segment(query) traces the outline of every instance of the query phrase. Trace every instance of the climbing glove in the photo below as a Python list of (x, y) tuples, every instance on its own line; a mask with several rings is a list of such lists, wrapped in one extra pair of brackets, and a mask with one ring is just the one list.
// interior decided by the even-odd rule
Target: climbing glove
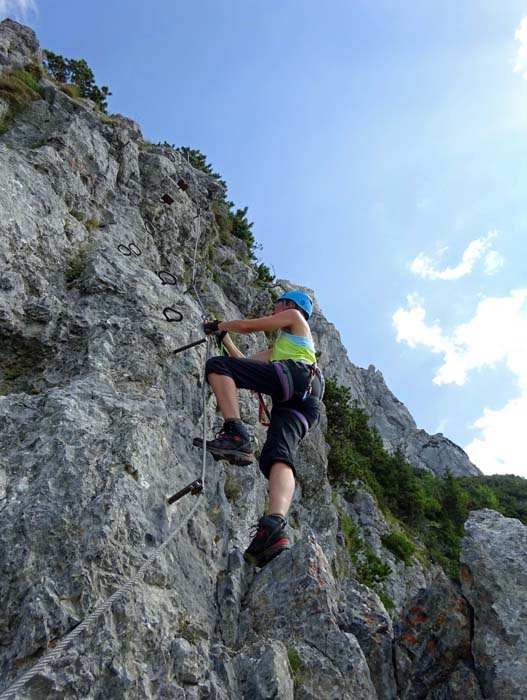
[(218, 324), (222, 321), (218, 320), (212, 320), (210, 321), (205, 321), (203, 324), (203, 328), (205, 335), (219, 334), (220, 332), (218, 328)]

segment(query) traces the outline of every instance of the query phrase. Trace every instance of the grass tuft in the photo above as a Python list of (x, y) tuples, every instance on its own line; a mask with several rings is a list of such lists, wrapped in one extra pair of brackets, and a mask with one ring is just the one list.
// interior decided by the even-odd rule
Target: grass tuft
[(16, 117), (21, 112), (33, 101), (41, 99), (43, 93), (43, 89), (38, 80), (32, 72), (20, 70), (15, 70), (0, 76), (0, 100), (4, 101), (8, 106), (7, 110), (0, 122), (0, 133), (5, 133)]

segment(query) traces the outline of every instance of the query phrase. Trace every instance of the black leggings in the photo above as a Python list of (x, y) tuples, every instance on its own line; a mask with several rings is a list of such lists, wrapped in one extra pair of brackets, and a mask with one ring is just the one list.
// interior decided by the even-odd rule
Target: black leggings
[(311, 393), (304, 399), (304, 395), (311, 376), (310, 367), (304, 363), (291, 360), (268, 362), (248, 359), (219, 356), (208, 360), (206, 367), (206, 375), (213, 373), (231, 377), (238, 388), (253, 390), (270, 396), (273, 401), (270, 425), (268, 429), (267, 438), (262, 450), (259, 461), (260, 470), (268, 479), (273, 464), (278, 461), (287, 463), (296, 475), (294, 460), (298, 445), (308, 432), (319, 421), (320, 405), (324, 388), (323, 378), (319, 370), (313, 380)]

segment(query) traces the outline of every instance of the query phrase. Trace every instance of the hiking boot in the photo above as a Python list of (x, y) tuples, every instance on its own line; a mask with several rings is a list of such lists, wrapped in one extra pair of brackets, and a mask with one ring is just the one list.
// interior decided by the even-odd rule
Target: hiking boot
[[(250, 438), (242, 421), (226, 421), (223, 426), (222, 430), (216, 435), (215, 439), (206, 441), (206, 450), (213, 456), (215, 460), (225, 460), (232, 464), (240, 466), (246, 466), (252, 463), (254, 456), (252, 452), (252, 448)], [(203, 442), (202, 438), (194, 438), (193, 445), (199, 447), (203, 447)]]
[(255, 528), (256, 532), (249, 546), (244, 553), (244, 559), (250, 564), (260, 568), (262, 567), (283, 551), (291, 548), (290, 542), (285, 530), (287, 523), (285, 519), (278, 515), (266, 515), (261, 518)]

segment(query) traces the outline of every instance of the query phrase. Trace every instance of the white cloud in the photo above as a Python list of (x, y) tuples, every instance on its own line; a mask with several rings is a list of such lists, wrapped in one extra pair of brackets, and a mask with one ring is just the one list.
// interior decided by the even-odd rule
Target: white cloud
[(491, 250), (485, 257), (484, 262), (485, 272), (489, 275), (495, 274), (504, 264), (504, 259), (497, 251)]
[(445, 418), (444, 418), (440, 420), (438, 425), (437, 426), (434, 431), (434, 435), (439, 433), (444, 434), (445, 431), (449, 422), (449, 419)]
[(32, 15), (38, 15), (38, 9), (35, 0), (0, 0), (0, 20), (7, 17), (24, 22), (28, 21)]
[(515, 72), (521, 73), (523, 78), (527, 80), (527, 16), (521, 20), (520, 26), (515, 33), (515, 38), (520, 44), (517, 55), (516, 62), (514, 69)]
[[(492, 249), (492, 241), (497, 235), (497, 231), (490, 231), (487, 235), (470, 242), (463, 254), (461, 262), (456, 267), (448, 267), (438, 271), (436, 262), (429, 256), (421, 251), (410, 264), (410, 270), (423, 279), (436, 280), (455, 280), (471, 273), (476, 262), (484, 256), (484, 266), (487, 274), (493, 274), (503, 265), (504, 260), (497, 252)], [(435, 254), (439, 259), (448, 249), (443, 247)]]
[(508, 402), (502, 409), (495, 411), (485, 408), (482, 416), (472, 426), (482, 432), (481, 437), (475, 439), (464, 448), (472, 461), (488, 474), (515, 474), (527, 477), (527, 464), (525, 440), (524, 436), (527, 413), (527, 392), (519, 397)]
[(515, 375), (520, 393), (500, 410), (484, 409), (483, 414), (474, 424), (474, 428), (481, 431), (481, 436), (475, 439), (465, 448), (472, 460), (486, 473), (502, 472), (527, 474), (527, 450), (520, 442), (527, 416), (527, 288), (510, 292), (509, 296), (488, 298), (480, 302), (473, 318), (466, 323), (458, 326), (450, 336), (444, 333), (438, 321), (427, 323), (423, 302), (412, 296), (408, 297), (407, 308), (399, 308), (393, 316), (398, 342), (405, 342), (411, 347), (421, 344), (435, 353), (443, 353), (443, 363), (439, 368), (433, 380), (436, 385), (451, 384), (464, 385), (470, 372), (477, 369), (492, 368), (502, 363)]
[(408, 309), (399, 308), (394, 314), (392, 318), (397, 331), (397, 342), (407, 342), (410, 347), (414, 347), (421, 343), (436, 353), (447, 352), (449, 348), (450, 342), (443, 334), (437, 322), (429, 326), (425, 321), (426, 311), (422, 305), (422, 301), (415, 295), (409, 295), (407, 298)]
[(479, 303), (475, 316), (468, 322), (457, 327), (449, 341), (448, 350), (445, 354), (445, 360), (434, 379), (434, 383), (439, 384), (454, 383), (463, 385), (469, 372), (475, 369), (494, 366), (499, 363), (504, 363), (516, 376), (521, 387), (527, 392), (527, 289), (512, 291), (508, 297), (485, 299)]

